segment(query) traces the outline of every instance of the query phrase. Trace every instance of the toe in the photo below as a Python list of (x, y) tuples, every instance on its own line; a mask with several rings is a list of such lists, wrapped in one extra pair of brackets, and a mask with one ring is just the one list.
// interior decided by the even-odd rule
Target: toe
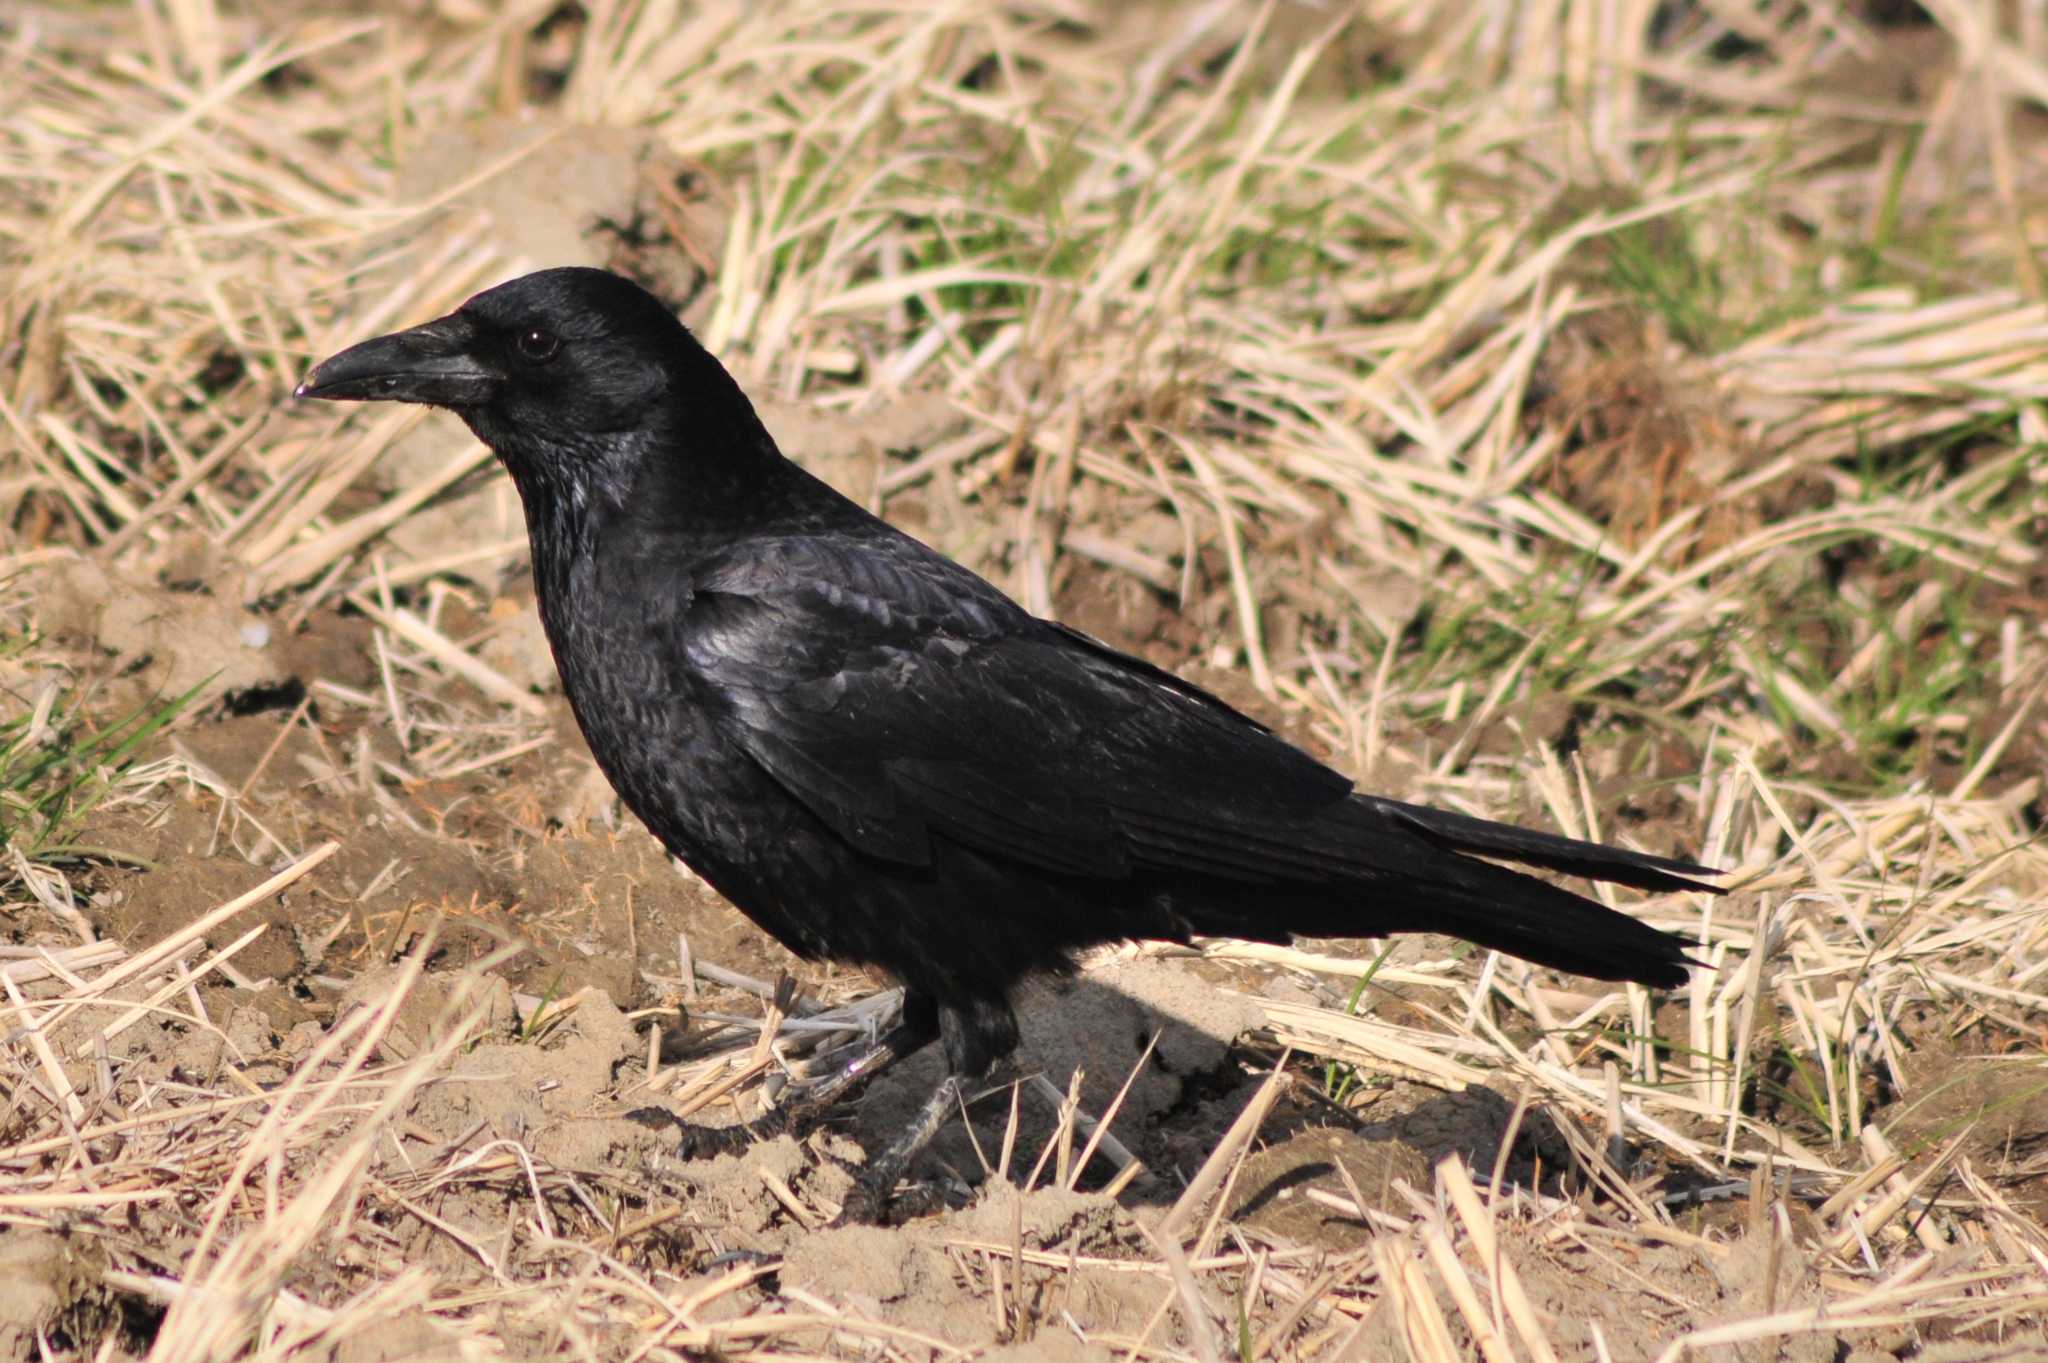
[(887, 1200), (864, 1182), (857, 1182), (848, 1192), (832, 1225), (837, 1227), (877, 1225), (881, 1223)]

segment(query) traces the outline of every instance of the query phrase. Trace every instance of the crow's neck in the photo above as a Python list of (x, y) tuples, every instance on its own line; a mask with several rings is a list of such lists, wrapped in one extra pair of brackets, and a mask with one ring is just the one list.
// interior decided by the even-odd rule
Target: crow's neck
[(643, 559), (661, 581), (647, 581), (648, 590), (686, 591), (692, 565), (751, 538), (828, 530), (854, 531), (879, 524), (864, 510), (783, 456), (748, 403), (705, 403), (711, 414), (670, 407), (632, 432), (604, 434), (575, 449), (552, 448), (531, 458), (525, 450), (499, 445), (524, 505), (542, 608), (570, 609), (601, 559), (614, 571), (606, 575), (617, 582), (622, 559)]

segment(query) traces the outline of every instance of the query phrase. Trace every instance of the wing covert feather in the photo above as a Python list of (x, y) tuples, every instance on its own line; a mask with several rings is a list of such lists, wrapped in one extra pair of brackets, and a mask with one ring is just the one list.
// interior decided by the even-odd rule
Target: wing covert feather
[(802, 574), (756, 561), (707, 575), (683, 619), (687, 655), (738, 742), (774, 778), (849, 842), (876, 857), (911, 865), (927, 864), (934, 834), (1060, 875), (1122, 879), (1138, 869), (1202, 870), (1248, 882), (1319, 880), (1362, 870), (1318, 816), (1348, 799), (1350, 782), (1196, 687), (1062, 627), (1038, 620), (944, 559), (869, 552), (851, 569), (806, 544)]

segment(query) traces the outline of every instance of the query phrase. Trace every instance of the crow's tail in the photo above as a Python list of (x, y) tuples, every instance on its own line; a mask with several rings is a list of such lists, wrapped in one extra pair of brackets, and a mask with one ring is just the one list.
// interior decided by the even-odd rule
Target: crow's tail
[(1461, 857), (1457, 881), (1432, 895), (1433, 918), (1439, 925), (1426, 929), (1445, 933), (1549, 967), (1597, 979), (1630, 981), (1665, 989), (1683, 986), (1695, 961), (1686, 954), (1689, 939), (1657, 928), (1560, 887), (1513, 870)]
[(1444, 849), (1481, 855), (1646, 890), (1696, 890), (1720, 894), (1718, 887), (1702, 884), (1687, 877), (1720, 874), (1713, 868), (1687, 861), (1656, 856), (1498, 823), (1439, 809), (1374, 797), (1362, 797), (1360, 802)]
[(1688, 939), (1653, 927), (1549, 882), (1479, 857), (1495, 857), (1644, 889), (1720, 891), (1685, 877), (1715, 873), (1704, 866), (1502, 825), (1446, 811), (1360, 796), (1346, 803), (1339, 830), (1323, 824), (1323, 855), (1333, 858), (1336, 845), (1347, 852), (1342, 869), (1321, 860), (1316, 881), (1287, 883), (1256, 892), (1178, 894), (1175, 900), (1197, 932), (1276, 940), (1292, 936), (1364, 936), (1424, 932), (1454, 936), (1552, 968), (1600, 979), (1633, 981), (1665, 989), (1683, 985), (1696, 961), (1687, 955)]

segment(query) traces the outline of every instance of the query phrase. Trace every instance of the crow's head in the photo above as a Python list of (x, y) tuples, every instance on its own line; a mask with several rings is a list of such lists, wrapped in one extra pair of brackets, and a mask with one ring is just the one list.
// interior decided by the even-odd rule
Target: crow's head
[(675, 410), (722, 404), (737, 394), (730, 381), (660, 300), (624, 277), (590, 268), (559, 268), (528, 274), (478, 294), (448, 316), (357, 344), (318, 364), (295, 392), (301, 398), (414, 402), (454, 410), (520, 475), (523, 465), (556, 478), (570, 471), (561, 465), (616, 450), (622, 437), (663, 428)]

